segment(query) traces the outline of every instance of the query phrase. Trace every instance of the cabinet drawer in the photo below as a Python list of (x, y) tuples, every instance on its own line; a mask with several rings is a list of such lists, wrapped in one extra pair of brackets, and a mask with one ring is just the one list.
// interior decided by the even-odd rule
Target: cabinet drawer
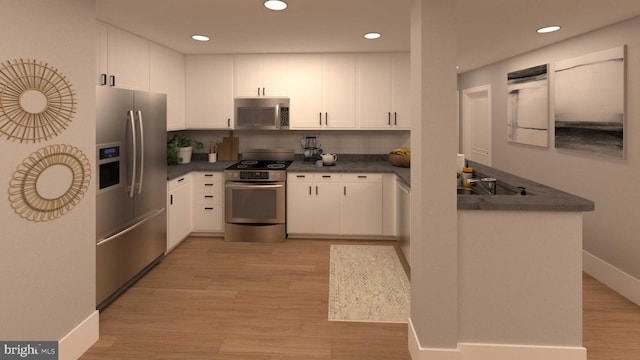
[(219, 206), (223, 203), (222, 198), (223, 197), (218, 194), (212, 193), (197, 193), (199, 194), (194, 194), (194, 200), (197, 205), (196, 206), (204, 205), (203, 206), (215, 205)]
[(180, 186), (191, 183), (191, 174), (188, 174), (169, 181), (168, 182), (168, 191), (172, 191)]
[(197, 182), (201, 183), (210, 182), (221, 183), (223, 179), (223, 173), (221, 172), (195, 172), (195, 178)]
[(194, 213), (194, 231), (223, 231), (223, 209), (221, 205), (196, 205)]
[(382, 182), (383, 176), (383, 174), (369, 174), (371, 173), (364, 174), (360, 173), (362, 174), (343, 174), (342, 179), (343, 182)]

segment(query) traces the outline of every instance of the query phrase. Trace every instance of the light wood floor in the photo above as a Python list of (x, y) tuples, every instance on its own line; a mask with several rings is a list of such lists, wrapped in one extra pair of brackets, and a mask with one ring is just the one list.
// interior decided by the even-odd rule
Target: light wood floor
[[(285, 244), (227, 243), (218, 238), (192, 237), (184, 241), (162, 262), (100, 313), (100, 340), (80, 359), (148, 359), (291, 360), (297, 359), (321, 360), (409, 360), (406, 324), (327, 322), (329, 251), (330, 244), (351, 243), (346, 241), (289, 239)], [(588, 360), (640, 360), (640, 309), (586, 274), (584, 280), (584, 344), (588, 348)], [(363, 242), (396, 246), (395, 242)], [(406, 261), (400, 256), (407, 271)]]

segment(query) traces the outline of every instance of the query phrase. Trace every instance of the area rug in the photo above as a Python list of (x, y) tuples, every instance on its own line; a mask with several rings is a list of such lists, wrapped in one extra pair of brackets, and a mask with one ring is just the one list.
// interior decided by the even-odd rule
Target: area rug
[(329, 321), (338, 321), (407, 323), (409, 315), (410, 301), (410, 284), (394, 248), (390, 246), (364, 245), (331, 245), (330, 252), (329, 307)]

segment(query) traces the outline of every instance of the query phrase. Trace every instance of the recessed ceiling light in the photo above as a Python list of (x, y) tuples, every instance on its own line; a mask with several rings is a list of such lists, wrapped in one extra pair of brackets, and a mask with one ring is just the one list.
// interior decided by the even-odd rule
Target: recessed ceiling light
[(209, 41), (211, 39), (208, 36), (196, 34), (191, 36), (193, 40), (205, 42), (205, 41)]
[(267, 0), (263, 3), (265, 7), (271, 10), (277, 10), (275, 11), (283, 10), (287, 8), (287, 3), (283, 1), (279, 0)]
[(377, 39), (381, 37), (381, 34), (376, 32), (371, 32), (366, 34), (363, 36), (367, 39)]
[(558, 31), (560, 28), (560, 26), (555, 25), (553, 26), (549, 26), (541, 28), (536, 31), (539, 33), (548, 33)]

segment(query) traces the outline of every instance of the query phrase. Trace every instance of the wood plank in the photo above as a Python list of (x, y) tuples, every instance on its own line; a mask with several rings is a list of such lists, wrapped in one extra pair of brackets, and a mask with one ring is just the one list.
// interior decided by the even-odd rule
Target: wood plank
[[(100, 313), (100, 339), (80, 359), (137, 359), (167, 360), (182, 359), (253, 360), (358, 360), (410, 360), (407, 345), (407, 324), (328, 322), (329, 250), (331, 244), (361, 244), (394, 245), (408, 276), (410, 270), (397, 244), (389, 241), (372, 241), (289, 239), (282, 244), (228, 243), (219, 238), (205, 237), (190, 237), (169, 254), (165, 260)], [(640, 308), (586, 274), (583, 278), (583, 341), (588, 350), (588, 360), (640, 360)]]

